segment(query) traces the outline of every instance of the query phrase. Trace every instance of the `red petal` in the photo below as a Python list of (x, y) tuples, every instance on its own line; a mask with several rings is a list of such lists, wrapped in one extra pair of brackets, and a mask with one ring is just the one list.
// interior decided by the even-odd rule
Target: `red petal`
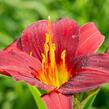
[[(77, 25), (73, 20), (67, 19), (63, 19), (61, 20), (60, 20), (55, 23), (53, 23), (53, 37), (55, 38), (53, 38), (56, 44), (56, 57), (58, 58), (57, 60), (59, 61), (61, 56), (60, 56), (62, 51), (66, 49), (67, 51), (68, 58), (71, 58), (69, 55), (73, 56), (75, 53), (77, 48), (78, 42), (78, 32), (79, 30)], [(41, 53), (43, 53), (43, 46), (45, 42), (45, 33), (47, 33), (48, 29), (48, 21), (45, 20), (37, 22), (25, 29), (22, 35), (21, 42), (22, 40), (22, 46), (24, 51), (29, 52), (27, 53), (33, 52), (33, 56), (34, 56), (41, 60)], [(71, 59), (67, 59), (69, 60)]]
[(48, 108), (49, 109), (73, 109), (73, 105), (72, 102), (73, 104), (72, 97), (73, 96), (67, 96), (60, 93), (55, 92), (51, 92), (51, 93), (44, 95), (42, 98), (46, 104)]
[(86, 91), (90, 89), (92, 89), (101, 85), (105, 83), (109, 82), (109, 55), (105, 54), (98, 54), (94, 55), (82, 57), (81, 59), (78, 59), (75, 65), (75, 70), (76, 68), (77, 75), (71, 79), (68, 83), (64, 84), (59, 90), (61, 92), (65, 94), (70, 94)]
[(45, 33), (47, 33), (48, 29), (47, 31), (48, 21), (44, 20), (37, 22), (32, 25), (31, 25), (25, 29), (22, 35), (21, 40), (23, 50), (27, 52), (28, 53), (32, 52), (32, 55), (36, 57), (40, 60), (41, 60), (41, 53), (43, 53), (43, 46), (45, 42)]
[(23, 52), (19, 52), (21, 51), (17, 52), (13, 51), (9, 52), (3, 51), (5, 52), (0, 52), (0, 72), (3, 72), (1, 73), (5, 75), (9, 75), (11, 76), (15, 79), (21, 81), (23, 80), (30, 84), (38, 86), (40, 88), (51, 89), (51, 87), (46, 85), (45, 85), (35, 78), (34, 76), (41, 68), (41, 64), (39, 60), (32, 57)]
[(53, 29), (54, 40), (56, 44), (56, 55), (57, 61), (60, 61), (61, 54), (63, 50), (66, 50), (66, 56), (67, 54), (66, 58), (67, 56), (67, 61), (70, 61), (75, 54), (76, 52), (77, 46), (78, 48), (79, 39), (78, 35), (79, 31), (78, 26), (74, 20), (68, 19), (62, 19), (60, 20), (55, 23), (54, 22)]
[(80, 28), (80, 39), (78, 51), (78, 55), (90, 54), (95, 52), (100, 46), (103, 42), (104, 41), (104, 37), (99, 31), (97, 28), (94, 23), (89, 23), (85, 25)]

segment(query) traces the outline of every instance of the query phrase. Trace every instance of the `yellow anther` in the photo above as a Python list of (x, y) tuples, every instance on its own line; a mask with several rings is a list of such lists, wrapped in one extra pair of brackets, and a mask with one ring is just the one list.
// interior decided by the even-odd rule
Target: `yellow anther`
[(51, 21), (51, 17), (49, 15), (48, 17), (48, 21)]
[(65, 67), (65, 62), (66, 50), (63, 50), (61, 54), (62, 64), (63, 62), (63, 67)]
[(49, 35), (52, 31), (51, 30), (52, 25), (51, 27), (52, 22), (51, 24), (51, 18), (52, 17), (48, 16), (48, 32), (50, 32)]
[(52, 41), (52, 25), (51, 18), (52, 17), (48, 16), (48, 29), (49, 41), (50, 45)]
[(31, 57), (33, 53), (31, 52), (29, 54)]
[(55, 43), (52, 43), (52, 47), (54, 51), (56, 48), (56, 47)]
[(42, 53), (42, 63), (43, 65), (46, 61), (45, 55)]
[(61, 54), (61, 59), (64, 59), (66, 54), (66, 50), (63, 50)]

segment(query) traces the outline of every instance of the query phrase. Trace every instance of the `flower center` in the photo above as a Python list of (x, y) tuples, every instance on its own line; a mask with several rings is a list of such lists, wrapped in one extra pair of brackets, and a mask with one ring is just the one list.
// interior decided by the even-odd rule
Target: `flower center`
[(45, 40), (44, 49), (44, 53), (42, 53), (42, 71), (41, 69), (39, 80), (46, 84), (58, 87), (69, 80), (70, 76), (65, 63), (66, 50), (63, 50), (61, 54), (61, 60), (60, 64), (57, 64), (56, 61), (55, 54), (55, 50), (56, 48), (55, 43), (52, 42), (52, 34), (51, 25), (51, 21), (49, 17), (48, 22), (48, 33), (45, 34), (46, 39)]

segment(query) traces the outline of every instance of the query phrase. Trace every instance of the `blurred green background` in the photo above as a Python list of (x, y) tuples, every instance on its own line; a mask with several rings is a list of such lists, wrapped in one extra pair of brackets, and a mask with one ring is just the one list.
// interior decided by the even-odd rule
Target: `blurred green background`
[[(19, 37), (23, 29), (28, 25), (40, 19), (47, 19), (49, 14), (51, 16), (53, 20), (55, 20), (62, 17), (69, 17), (75, 19), (78, 23), (80, 25), (90, 21), (94, 21), (100, 30), (106, 37), (105, 43), (103, 45), (100, 50), (102, 52), (105, 50), (108, 45), (109, 39), (109, 0), (0, 0), (0, 49), (4, 48), (14, 40), (14, 39)], [(9, 77), (5, 77), (0, 75), (0, 109), (35, 109), (36, 105), (32, 97), (32, 96), (27, 87), (24, 83), (17, 83)], [(101, 90), (97, 96), (92, 109), (109, 109), (109, 85), (105, 85)]]

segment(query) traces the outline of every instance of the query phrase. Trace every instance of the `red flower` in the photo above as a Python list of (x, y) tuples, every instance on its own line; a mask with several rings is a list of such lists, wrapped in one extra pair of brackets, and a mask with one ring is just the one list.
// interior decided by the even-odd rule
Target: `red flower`
[(43, 96), (43, 98), (47, 105), (49, 109), (70, 109), (72, 108), (71, 97), (72, 94), (89, 90), (97, 87), (103, 84), (104, 83), (109, 82), (109, 55), (107, 54), (101, 54), (95, 53), (96, 51), (100, 46), (104, 40), (104, 38), (97, 28), (94, 23), (88, 23), (81, 27), (78, 26), (76, 22), (70, 19), (62, 19), (56, 22), (52, 23), (51, 22), (49, 18), (49, 21), (45, 20), (39, 21), (31, 25), (24, 30), (22, 34), (20, 39), (19, 39), (14, 42), (3, 51), (0, 52), (0, 71), (3, 74), (11, 76), (16, 80), (23, 80), (42, 89), (52, 91), (48, 94)]

